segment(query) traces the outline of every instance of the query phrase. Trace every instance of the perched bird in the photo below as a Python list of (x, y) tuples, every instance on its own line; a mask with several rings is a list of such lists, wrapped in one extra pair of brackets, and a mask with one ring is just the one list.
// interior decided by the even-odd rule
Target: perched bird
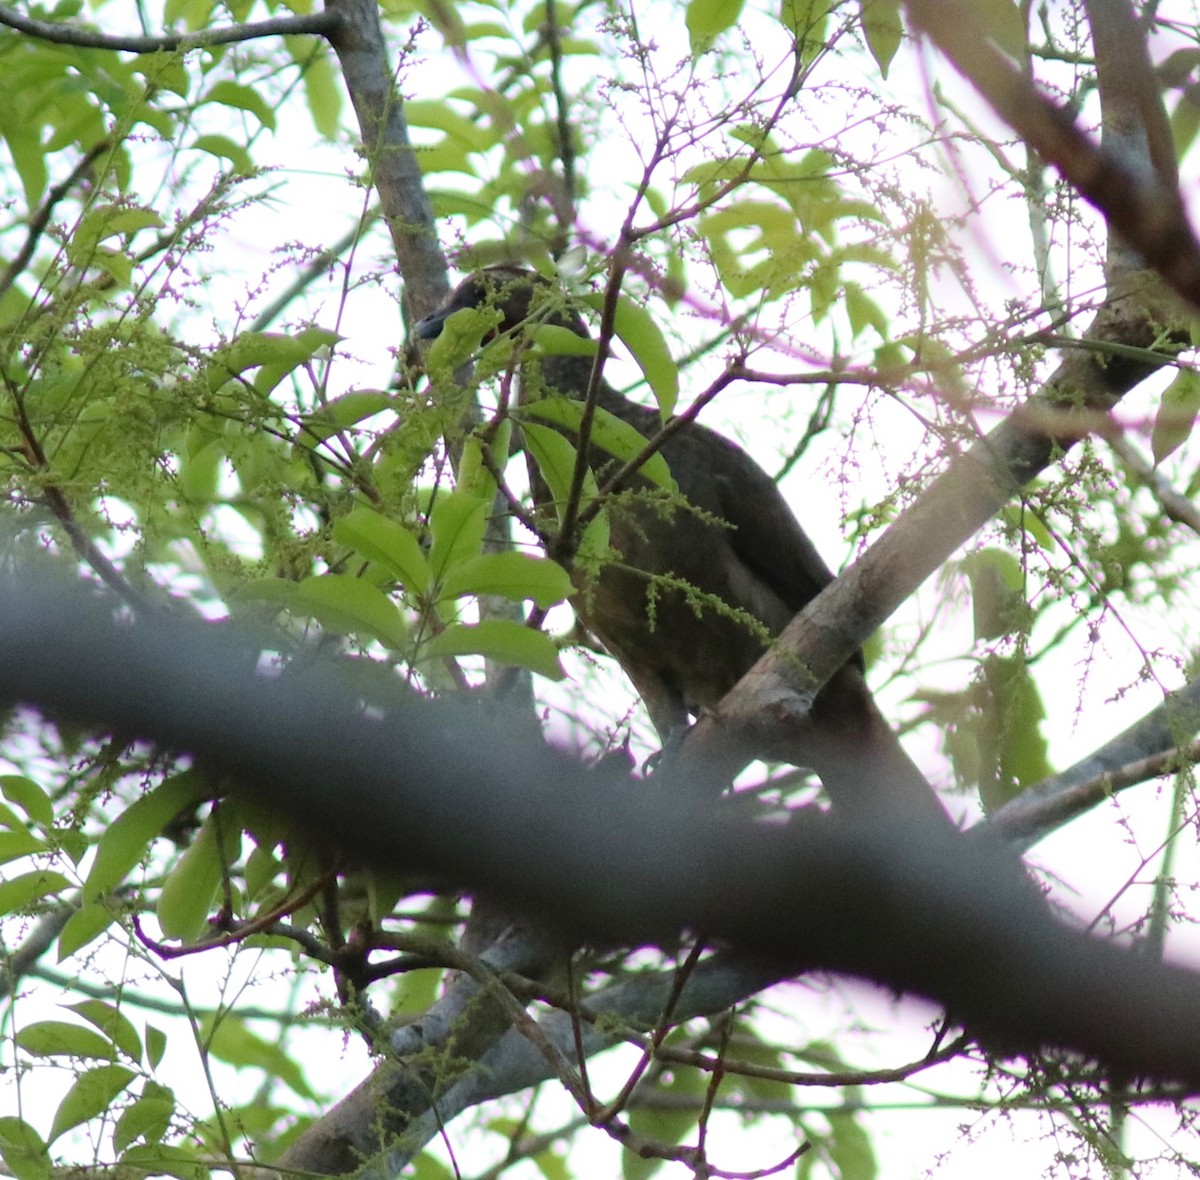
[[(763, 654), (769, 642), (834, 577), (769, 476), (742, 448), (702, 425), (688, 421), (660, 447), (684, 505), (643, 479), (632, 480), (627, 494), (614, 496), (610, 505), (610, 546), (620, 555), (593, 578), (575, 572), (579, 592), (572, 601), (583, 626), (617, 659), (643, 700), (664, 744), (702, 710), (713, 708)], [(803, 744), (803, 764), (818, 771), (836, 807), (853, 811), (877, 799), (946, 817), (928, 783), (908, 758), (876, 706), (863, 678), (861, 655), (837, 673), (817, 697)], [(437, 338), (448, 316), (465, 308), (490, 307), (501, 315), (495, 334), (516, 332), (527, 322), (551, 323), (588, 338), (588, 327), (560, 290), (537, 273), (515, 266), (494, 266), (468, 276), (441, 307), (414, 326), (416, 337)], [(594, 363), (591, 355), (529, 354), (519, 367), (526, 398), (531, 389), (577, 399), (585, 396)], [(634, 404), (602, 380), (597, 405), (651, 439), (663, 428), (658, 411)], [(619, 464), (592, 439), (588, 458), (600, 485)], [(547, 508), (550, 491), (535, 469), (531, 481), (535, 503)]]

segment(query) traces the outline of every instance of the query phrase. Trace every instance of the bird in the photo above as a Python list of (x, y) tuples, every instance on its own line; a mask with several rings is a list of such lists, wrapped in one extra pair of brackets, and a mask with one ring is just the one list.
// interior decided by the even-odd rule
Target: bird
[[(609, 502), (609, 546), (616, 556), (596, 571), (572, 569), (577, 591), (571, 601), (582, 626), (615, 658), (642, 699), (666, 749), (686, 730), (690, 718), (714, 709), (798, 612), (834, 579), (832, 573), (768, 473), (743, 448), (703, 424), (680, 422), (659, 448), (679, 493), (670, 495), (646, 477), (636, 477)], [(932, 787), (910, 759), (877, 707), (865, 680), (860, 652), (831, 678), (815, 699), (802, 743), (803, 765), (818, 772), (836, 810), (861, 813), (880, 803), (947, 819)], [(466, 308), (491, 308), (500, 318), (488, 337), (520, 333), (534, 323), (549, 323), (590, 339), (587, 323), (556, 283), (525, 267), (502, 264), (468, 274), (437, 310), (414, 324), (413, 335), (424, 342), (439, 337), (449, 316)], [(517, 354), (522, 398), (547, 393), (580, 400), (589, 388), (594, 357), (583, 351), (527, 350)], [(664, 428), (659, 411), (633, 402), (601, 378), (596, 405), (651, 440)], [(622, 464), (591, 438), (589, 460), (599, 485)], [(546, 481), (534, 467), (530, 484), (535, 505), (548, 514), (552, 498)]]

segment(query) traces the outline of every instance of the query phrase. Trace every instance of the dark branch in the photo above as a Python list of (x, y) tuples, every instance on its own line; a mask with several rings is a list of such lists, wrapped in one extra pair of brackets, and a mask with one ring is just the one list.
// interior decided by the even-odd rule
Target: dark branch
[(212, 45), (236, 43), (265, 37), (304, 34), (328, 36), (337, 28), (340, 19), (337, 12), (329, 9), (308, 15), (273, 18), (262, 22), (203, 30), (191, 33), (150, 36), (121, 36), (100, 33), (74, 25), (36, 20), (7, 7), (0, 7), (0, 23), (26, 35), (58, 44), (140, 54), (146, 54), (164, 51), (185, 51)]
[(470, 885), (550, 922), (567, 936), (623, 945), (672, 942), (684, 930), (703, 929), (763, 963), (769, 978), (822, 968), (868, 978), (895, 990), (934, 998), (971, 1031), (1018, 1051), (1053, 1046), (1077, 1051), (1125, 1074), (1200, 1086), (1200, 975), (1144, 959), (1056, 922), (1007, 853), (986, 841), (889, 818), (885, 829), (847, 825), (820, 814), (800, 813), (785, 827), (760, 826), (688, 799), (680, 788), (659, 791), (616, 775), (587, 774), (569, 755), (528, 742), (469, 703), (416, 701), (405, 689), (386, 690), (346, 661), (310, 660), (269, 680), (256, 671), (261, 639), (230, 627), (161, 618), (115, 622), (113, 606), (41, 576), (20, 574), (0, 594), (0, 697), (186, 750), (271, 806), (297, 817), (325, 839), (388, 865), (402, 848), (406, 864)]

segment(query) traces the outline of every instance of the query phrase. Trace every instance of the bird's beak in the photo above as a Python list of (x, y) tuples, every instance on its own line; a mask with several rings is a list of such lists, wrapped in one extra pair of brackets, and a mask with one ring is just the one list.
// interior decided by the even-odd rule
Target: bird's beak
[(446, 317), (446, 312), (438, 310), (428, 315), (417, 322), (412, 329), (412, 334), (416, 339), (425, 340), (431, 340), (436, 338), (441, 334)]

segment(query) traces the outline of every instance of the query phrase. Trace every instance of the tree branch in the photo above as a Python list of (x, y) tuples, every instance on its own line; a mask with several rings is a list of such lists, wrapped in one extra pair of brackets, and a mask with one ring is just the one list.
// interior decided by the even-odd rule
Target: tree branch
[(358, 120), (362, 142), (380, 200), (382, 214), (389, 228), (412, 314), (419, 318), (431, 312), (443, 301), (449, 290), (446, 262), (439, 245), (431, 203), (425, 191), (416, 152), (410, 140), (402, 101), (396, 90), (375, 0), (329, 0), (327, 11), (339, 17), (328, 38), (339, 59), (345, 81)]
[(424, 701), (363, 676), (350, 661), (312, 659), (268, 679), (257, 670), (261, 639), (236, 628), (157, 616), (129, 622), (111, 601), (24, 571), (10, 577), (0, 600), (0, 701), (34, 703), (48, 712), (186, 750), (271, 808), (289, 813), (324, 841), (358, 850), (366, 861), (386, 866), (403, 850), (406, 865), (479, 889), (548, 922), (570, 941), (587, 938), (607, 945), (672, 944), (683, 930), (703, 929), (760, 962), (768, 980), (819, 968), (854, 975), (940, 1002), (971, 1032), (1019, 1052), (1045, 1046), (1074, 1050), (1128, 1075), (1200, 1085), (1200, 975), (1141, 957), (1056, 922), (1008, 853), (989, 842), (888, 816), (887, 824), (850, 826), (820, 813), (798, 812), (785, 827), (762, 825), (715, 810), (668, 781), (660, 791), (616, 774), (588, 774), (566, 754), (527, 741), (470, 702)]
[(141, 54), (169, 51), (184, 51), (213, 45), (237, 43), (265, 37), (304, 34), (330, 36), (339, 25), (339, 14), (331, 7), (321, 12), (305, 15), (274, 18), (256, 23), (203, 30), (191, 33), (150, 36), (122, 36), (99, 33), (74, 25), (36, 20), (7, 7), (0, 7), (0, 23), (26, 35), (57, 44)]
[(1170, 771), (1191, 760), (1187, 747), (1200, 726), (1200, 678), (1194, 679), (1137, 722), (1068, 769), (1021, 793), (990, 817), (985, 826), (998, 837), (1023, 850), (1113, 795), (1116, 791)]

